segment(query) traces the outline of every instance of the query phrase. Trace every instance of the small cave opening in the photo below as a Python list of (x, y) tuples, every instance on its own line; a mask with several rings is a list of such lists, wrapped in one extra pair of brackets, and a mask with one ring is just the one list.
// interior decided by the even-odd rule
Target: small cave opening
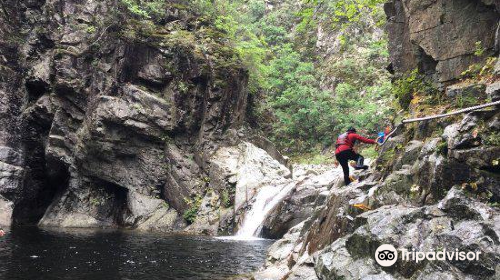
[(128, 200), (128, 195), (129, 189), (125, 188), (111, 183), (108, 187), (113, 193), (114, 197), (113, 208), (113, 213), (112, 211), (113, 218), (116, 224), (120, 226), (126, 226), (127, 222), (126, 223), (126, 218), (129, 212), (127, 200)]
[(43, 95), (48, 92), (49, 88), (48, 84), (42, 81), (38, 80), (32, 80), (26, 82), (25, 85), (27, 92), (28, 103), (29, 102), (34, 102), (40, 98)]
[(396, 74), (395, 73), (394, 65), (392, 62), (390, 63), (386, 66), (386, 70), (392, 75)]
[(171, 79), (160, 80), (156, 80), (146, 79), (142, 77), (138, 77), (133, 81), (133, 85), (134, 84), (142, 85), (150, 91), (155, 92), (162, 92), (168, 85), (171, 81)]
[(37, 151), (33, 151), (33, 153), (29, 158), (26, 175), (23, 186), (23, 193), (21, 201), (15, 205), (13, 215), (13, 222), (17, 225), (33, 225), (39, 222), (52, 202), (69, 186), (70, 174), (66, 166), (59, 164), (47, 167), (44, 155)]
[(120, 72), (118, 81), (121, 83), (130, 83), (146, 89), (149, 91), (157, 93), (162, 93), (168, 85), (172, 82), (173, 78), (162, 61), (156, 59), (159, 54), (157, 50), (147, 45), (139, 43), (125, 45), (124, 54), (120, 68)]
[(121, 227), (123, 226), (127, 226), (127, 218), (129, 215), (130, 211), (128, 207), (128, 196), (129, 190), (126, 188), (112, 182), (98, 178), (92, 178), (92, 185), (97, 187), (92, 195), (92, 199), (99, 201), (96, 214), (98, 219), (103, 221), (107, 221)]
[(433, 77), (436, 72), (436, 69), (438, 62), (434, 60), (432, 56), (427, 54), (423, 48), (419, 46), (417, 49), (417, 55), (418, 67), (419, 71), (429, 77)]

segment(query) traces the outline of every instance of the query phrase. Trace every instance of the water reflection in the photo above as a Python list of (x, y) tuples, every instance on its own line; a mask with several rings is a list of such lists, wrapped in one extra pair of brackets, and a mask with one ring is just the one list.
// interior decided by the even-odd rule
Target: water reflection
[(169, 279), (226, 279), (230, 276), (247, 273), (259, 267), (264, 261), (266, 250), (272, 241), (266, 240), (244, 241), (226, 240), (195, 236), (152, 234), (139, 233), (130, 231), (88, 230), (43, 230), (33, 227), (18, 227), (10, 230), (0, 241), (0, 279)]

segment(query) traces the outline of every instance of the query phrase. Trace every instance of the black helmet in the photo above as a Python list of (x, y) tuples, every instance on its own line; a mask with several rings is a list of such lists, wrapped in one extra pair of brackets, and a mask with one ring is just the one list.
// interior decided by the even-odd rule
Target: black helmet
[(353, 127), (349, 127), (347, 131), (347, 132), (351, 132), (356, 133), (357, 132), (355, 128)]

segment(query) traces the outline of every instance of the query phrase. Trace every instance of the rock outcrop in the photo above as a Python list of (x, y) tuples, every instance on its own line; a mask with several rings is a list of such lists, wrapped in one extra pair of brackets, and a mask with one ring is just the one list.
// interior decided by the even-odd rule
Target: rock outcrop
[[(499, 277), (498, 265), (500, 258), (498, 247), (498, 227), (499, 211), (479, 202), (475, 202), (467, 198), (459, 188), (453, 188), (439, 204), (421, 207), (385, 206), (373, 211), (366, 212), (356, 217), (355, 224), (357, 228), (350, 234), (337, 240), (315, 257), (315, 268), (319, 279), (336, 279), (341, 278), (356, 279), (441, 279), (446, 275), (446, 279), (495, 279)], [(380, 244), (392, 244), (397, 248), (403, 248), (409, 251), (415, 250), (424, 252), (437, 251), (467, 251), (479, 252), (480, 261), (424, 261), (419, 263), (409, 260), (399, 262), (389, 269), (385, 269), (377, 264), (374, 260), (375, 250)]]
[(288, 230), (306, 220), (314, 213), (316, 205), (322, 205), (327, 197), (329, 189), (334, 183), (338, 181), (342, 171), (337, 167), (329, 165), (293, 165), (295, 186), (287, 195), (270, 213), (263, 225), (262, 232), (262, 236), (266, 238), (276, 239), (282, 237)]
[[(399, 74), (406, 73), (417, 68), (423, 73), (433, 77), (437, 83), (446, 83), (458, 79), (463, 71), (467, 70), (470, 65), (484, 61), (487, 56), (495, 54), (498, 50), (498, 23), (500, 16), (498, 9), (498, 3), (494, 1), (468, 0), (447, 0), (429, 1), (407, 0), (394, 0), (386, 3), (385, 10), (388, 19), (387, 30), (389, 37), (389, 50), (391, 55), (392, 69)], [(481, 55), (477, 55), (476, 49), (481, 49)]]
[(16, 40), (16, 32), (20, 22), (20, 10), (16, 8), (16, 1), (5, 1), (2, 5), (2, 11), (0, 14), (0, 47), (1, 51), (0, 58), (1, 62), (0, 71), (0, 123), (2, 128), (0, 132), (0, 186), (1, 190), (0, 197), (0, 208), (2, 209), (0, 219), (0, 224), (10, 225), (14, 206), (13, 200), (19, 199), (21, 192), (21, 188), (24, 171), (24, 160), (22, 151), (20, 127), (19, 128), (20, 117), (24, 100), (23, 96), (17, 93), (22, 84), (21, 67), (19, 62), (20, 54), (16, 45), (11, 42)]
[(234, 232), (241, 223), (247, 210), (252, 208), (256, 196), (263, 187), (270, 187), (277, 190), (291, 181), (291, 171), (272, 157), (264, 150), (248, 142), (244, 141), (237, 145), (220, 147), (210, 158), (210, 168), (206, 180), (210, 190), (201, 202), (201, 207), (195, 222), (185, 230), (192, 233), (201, 233), (215, 235), (219, 232), (230, 234)]
[[(374, 51), (374, 46), (384, 46), (387, 42), (387, 35), (384, 31), (383, 26), (379, 24), (380, 19), (383, 18), (383, 12), (381, 8), (372, 10), (366, 7), (362, 7), (355, 20), (349, 21), (343, 16), (335, 16), (335, 10), (333, 7), (337, 4), (325, 2), (318, 5), (315, 15), (317, 22), (315, 51), (318, 57), (317, 66), (321, 81), (321, 89), (335, 93), (337, 85), (344, 83), (354, 84), (359, 83), (365, 85), (370, 86), (388, 81), (390, 74), (384, 69), (388, 63), (388, 57), (381, 52)], [(366, 68), (371, 68), (369, 76), (364, 80), (367, 74), (361, 71)]]
[[(354, 176), (358, 177), (362, 182), (354, 184), (347, 188), (339, 188), (343, 183), (341, 168), (332, 166), (304, 166), (310, 172), (304, 172), (301, 176), (296, 178), (297, 186), (282, 203), (277, 206), (264, 224), (264, 234), (277, 236), (283, 231), (288, 230), (284, 236), (273, 244), (269, 250), (266, 262), (262, 269), (254, 275), (255, 279), (317, 279), (314, 270), (314, 261), (310, 253), (314, 253), (328, 245), (334, 240), (345, 233), (350, 226), (350, 222), (354, 219), (355, 215), (363, 212), (352, 205), (366, 200), (366, 195), (361, 189), (367, 190), (372, 184), (363, 180), (367, 173), (353, 171)], [(310, 194), (305, 196), (307, 201), (300, 210), (295, 201), (304, 200), (304, 193)], [(296, 209), (296, 214), (289, 212), (289, 208)], [(277, 219), (282, 216), (282, 220)]]
[[(224, 34), (217, 30), (207, 31), (211, 24), (199, 19), (190, 8), (173, 1), (166, 3), (162, 16), (145, 18), (133, 13), (123, 1), (3, 1), (0, 11), (0, 99), (1, 116), (0, 141), (0, 224), (38, 223), (42, 226), (81, 227), (123, 227), (167, 231), (183, 230), (204, 209), (199, 205), (204, 196), (225, 200), (226, 209), (234, 206), (233, 182), (215, 182), (220, 175), (211, 169), (221, 165), (214, 153), (226, 146), (236, 147), (243, 140), (247, 98), (247, 71), (241, 67), (238, 57), (224, 41)], [(243, 200), (238, 190), (235, 197), (239, 208)], [(275, 163), (283, 174), (290, 170)], [(234, 211), (230, 211), (229, 220), (234, 219)], [(261, 150), (248, 143), (252, 149)]]

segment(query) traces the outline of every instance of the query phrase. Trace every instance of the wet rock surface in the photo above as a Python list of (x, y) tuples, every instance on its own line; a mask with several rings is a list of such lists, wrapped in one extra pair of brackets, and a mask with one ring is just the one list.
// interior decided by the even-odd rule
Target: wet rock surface
[(337, 167), (327, 165), (323, 166), (305, 165), (294, 165), (294, 176), (295, 186), (283, 200), (270, 213), (263, 225), (262, 232), (262, 236), (266, 238), (276, 239), (281, 237), (290, 229), (310, 217), (314, 212), (316, 205), (320, 205), (325, 202), (327, 194), (333, 183), (337, 181), (342, 171)]

